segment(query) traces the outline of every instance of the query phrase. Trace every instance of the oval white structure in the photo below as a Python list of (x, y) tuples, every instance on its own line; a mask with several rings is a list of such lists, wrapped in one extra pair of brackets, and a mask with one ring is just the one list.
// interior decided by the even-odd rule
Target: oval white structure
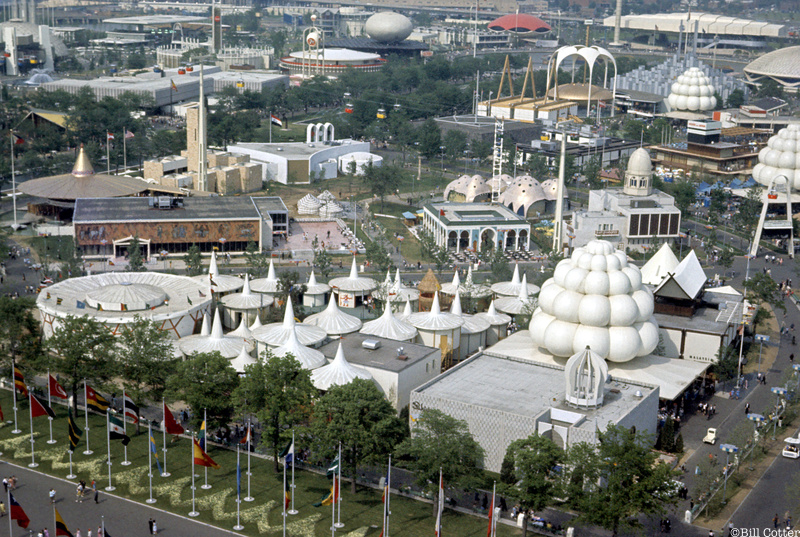
[(401, 14), (394, 12), (379, 12), (368, 18), (365, 24), (365, 31), (367, 35), (376, 41), (383, 43), (391, 43), (400, 42), (406, 39), (413, 32), (413, 24), (409, 18)]

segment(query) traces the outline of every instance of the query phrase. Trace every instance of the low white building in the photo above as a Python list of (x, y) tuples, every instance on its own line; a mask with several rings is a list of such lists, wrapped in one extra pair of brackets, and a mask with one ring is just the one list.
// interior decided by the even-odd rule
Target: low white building
[(437, 245), (459, 252), (465, 249), (480, 251), (485, 244), (505, 250), (527, 250), (530, 233), (530, 225), (524, 217), (516, 214), (503, 205), (484, 203), (431, 203), (423, 208), (422, 228), (435, 238)]
[(338, 158), (338, 168), (341, 173), (346, 174), (350, 174), (353, 163), (355, 164), (354, 175), (359, 176), (363, 176), (369, 166), (380, 167), (383, 163), (383, 157), (367, 152), (359, 152), (350, 153), (343, 155)]
[(583, 246), (595, 239), (604, 239), (622, 249), (646, 250), (666, 241), (673, 241), (679, 236), (681, 215), (672, 196), (653, 188), (652, 183), (652, 165), (649, 155), (645, 149), (641, 148), (636, 150), (630, 158), (623, 188), (611, 188), (590, 191), (587, 209), (573, 212), (572, 222), (567, 222), (565, 227), (571, 249)]

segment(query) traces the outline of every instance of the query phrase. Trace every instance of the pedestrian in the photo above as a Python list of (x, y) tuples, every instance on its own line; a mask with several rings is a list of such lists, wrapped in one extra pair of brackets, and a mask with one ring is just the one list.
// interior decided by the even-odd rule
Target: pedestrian
[(746, 403), (745, 408), (745, 414), (749, 414), (750, 412), (750, 404), (748, 403)]
[(43, 537), (50, 537), (48, 529), (45, 527), (43, 530)]
[(82, 501), (83, 495), (83, 487), (82, 483), (79, 483), (76, 489), (76, 503)]
[(792, 352), (789, 356), (789, 359), (791, 365), (792, 363), (793, 365), (794, 355)]
[(99, 491), (96, 489), (95, 488), (94, 495), (94, 500), (96, 504), (99, 504)]
[(53, 504), (55, 503), (55, 498), (56, 494), (55, 490), (51, 488), (49, 492), (50, 503)]
[(149, 530), (149, 534), (152, 535), (153, 533), (154, 522), (153, 518), (150, 518), (148, 521)]
[(74, 537), (81, 537), (81, 533), (80, 529), (77, 529), (74, 535)]
[(157, 535), (158, 531), (157, 524), (155, 520), (154, 518), (152, 528), (153, 535)]
[(773, 520), (774, 528), (777, 530), (779, 523), (779, 517), (777, 512), (773, 518)]
[(0, 518), (2, 518), (6, 513), (6, 507), (2, 500), (0, 500)]
[(92, 531), (93, 530), (89, 529), (87, 531), (87, 537), (92, 537)]
[(6, 477), (4, 477), (2, 481), (4, 488), (4, 492), (7, 493), (8, 491), (8, 478)]
[(714, 530), (709, 530), (708, 537), (715, 537), (715, 535), (713, 531)]
[(733, 522), (729, 522), (728, 527), (728, 537), (733, 537), (734, 531), (734, 527), (732, 523)]

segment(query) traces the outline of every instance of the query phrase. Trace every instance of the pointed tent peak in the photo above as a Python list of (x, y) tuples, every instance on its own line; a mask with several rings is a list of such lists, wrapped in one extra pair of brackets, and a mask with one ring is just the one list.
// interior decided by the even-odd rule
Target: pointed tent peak
[(410, 303), (410, 299), (407, 299), (406, 303), (404, 308), (403, 315), (407, 317), (413, 313), (412, 307)]
[(398, 286), (402, 285), (402, 283), (400, 271), (399, 266), (396, 270), (395, 279), (395, 285)]
[(257, 363), (257, 360), (250, 355), (247, 349), (247, 344), (243, 345), (239, 354), (236, 358), (231, 361), (231, 365), (237, 373), (241, 374), (245, 373), (246, 367), (249, 365)]
[(473, 279), (472, 264), (468, 265), (468, 270), (465, 282), (466, 287), (472, 287), (474, 284)]
[(497, 315), (497, 311), (495, 307), (494, 300), (492, 300), (488, 309), (488, 312), (487, 312), (489, 316), (495, 316)]
[(219, 277), (219, 271), (216, 258), (216, 252), (212, 251), (210, 264), (208, 274), (214, 278)]
[(523, 274), (521, 284), (520, 291), (518, 296), (519, 300), (524, 303), (528, 303), (529, 301), (527, 278), (527, 274)]
[(288, 295), (287, 298), (283, 324), (284, 328), (290, 328), (296, 325), (292, 303), (291, 299), (291, 295)]
[(458, 270), (456, 269), (454, 273), (454, 276), (452, 282), (454, 289), (458, 289), (460, 285), (460, 278)]
[(462, 309), (460, 295), (460, 291), (456, 288), (456, 293), (452, 303), (450, 313), (460, 316), (463, 314)]
[(350, 279), (357, 279), (358, 277), (358, 272), (357, 267), (356, 258), (354, 255), (353, 258), (351, 269), (349, 276)]
[(263, 326), (260, 319), (260, 316), (257, 314), (254, 322), (250, 327), (251, 332)]
[(387, 272), (384, 284), (385, 285), (388, 287), (392, 284), (391, 274), (390, 269), (387, 268)]
[(205, 315), (204, 313), (201, 329), (200, 335), (202, 336), (206, 336), (210, 335), (211, 331), (210, 324), (210, 317), (208, 313), (206, 313)]
[(383, 313), (380, 317), (384, 319), (389, 319), (393, 316), (392, 312), (391, 303), (387, 301), (385, 304)]
[(328, 306), (326, 307), (326, 311), (332, 313), (337, 313), (340, 311), (339, 310), (335, 294), (331, 293), (330, 295), (329, 302)]
[(299, 340), (297, 335), (296, 326), (293, 325), (289, 331), (288, 336), (281, 348), (284, 348), (293, 350), (303, 346)]
[(333, 363), (336, 363), (341, 365), (346, 364), (348, 363), (344, 355), (342, 344), (340, 339), (338, 346), (336, 354)]
[(72, 175), (78, 177), (84, 177), (94, 175), (94, 169), (85, 151), (83, 144), (81, 144), (78, 155), (72, 170)]
[(518, 285), (520, 282), (519, 272), (519, 268), (518, 264), (515, 263), (513, 275), (511, 281), (512, 285)]
[(277, 281), (276, 273), (275, 272), (274, 263), (272, 259), (270, 259), (270, 262), (268, 270), (268, 274), (266, 279), (269, 281)]
[(244, 296), (252, 296), (252, 291), (251, 293), (249, 274), (245, 272), (245, 277), (243, 287), (241, 293)]
[(240, 323), (238, 327), (232, 332), (229, 334), (239, 337), (243, 338), (247, 340), (252, 338), (252, 333), (246, 322), (246, 315), (242, 315)]
[(439, 297), (438, 292), (439, 291), (435, 292), (430, 312), (433, 315), (437, 315), (441, 314), (441, 311)]
[(216, 309), (215, 312), (211, 331), (210, 338), (213, 339), (223, 339), (223, 333), (222, 322), (221, 324), (219, 309)]
[(307, 285), (309, 287), (318, 285), (317, 284), (317, 282), (315, 274), (312, 268)]

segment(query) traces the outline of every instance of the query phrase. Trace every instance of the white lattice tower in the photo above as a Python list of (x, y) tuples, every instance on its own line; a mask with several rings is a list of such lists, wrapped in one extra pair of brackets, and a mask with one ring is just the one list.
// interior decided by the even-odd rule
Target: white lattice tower
[[(498, 178), (502, 173), (503, 150), (504, 120), (495, 120), (493, 155), (492, 179)], [(500, 193), (500, 181), (491, 180), (492, 188), (492, 202), (496, 202), (498, 200)]]

